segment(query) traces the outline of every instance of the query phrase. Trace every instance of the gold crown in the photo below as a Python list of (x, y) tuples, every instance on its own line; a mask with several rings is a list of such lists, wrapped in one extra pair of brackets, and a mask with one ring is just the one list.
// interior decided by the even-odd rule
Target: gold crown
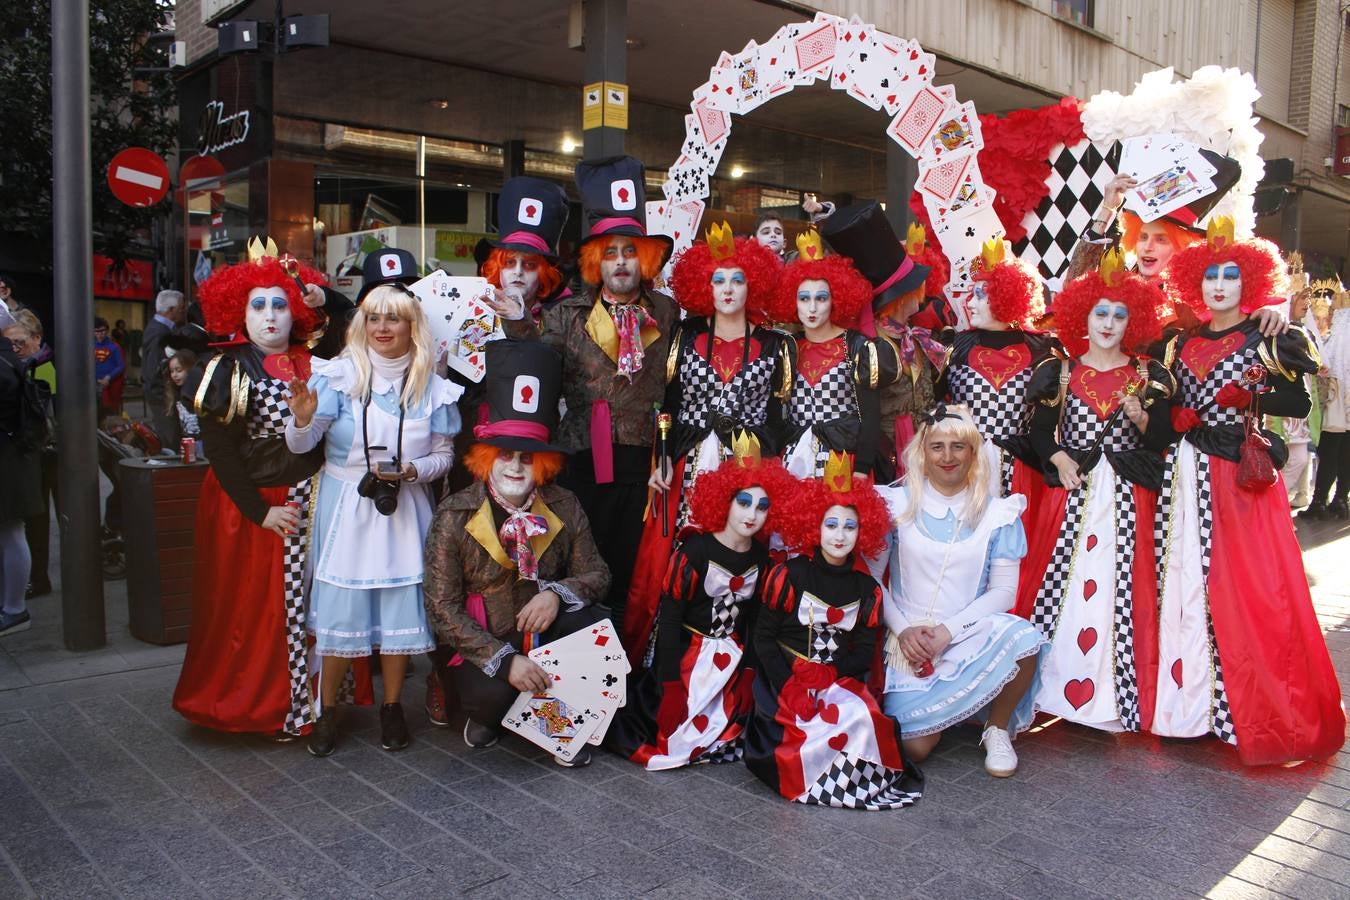
[(987, 240), (982, 244), (979, 256), (973, 260), (970, 267), (972, 271), (988, 271), (1004, 261), (1008, 252), (1006, 244), (1001, 237), (996, 236)]
[(1124, 255), (1119, 246), (1110, 248), (1104, 255), (1099, 268), (1099, 274), (1104, 285), (1109, 288), (1114, 287), (1119, 283), (1126, 270)]
[(744, 431), (740, 431), (733, 434), (732, 449), (736, 461), (743, 467), (750, 468), (759, 465), (762, 460), (760, 441), (756, 435)]
[(722, 260), (734, 256), (735, 250), (733, 230), (725, 220), (720, 226), (715, 224), (705, 232), (705, 241), (709, 247), (712, 260)]
[(1207, 242), (1211, 250), (1219, 250), (1234, 243), (1234, 223), (1232, 218), (1227, 216), (1216, 216), (1208, 225), (1206, 230)]
[(833, 492), (847, 492), (852, 490), (853, 468), (854, 458), (852, 453), (843, 453), (831, 450), (824, 468), (823, 479), (827, 489)]
[(916, 257), (922, 254), (926, 245), (926, 231), (923, 225), (918, 223), (911, 223), (908, 227), (905, 244), (907, 255), (911, 257)]
[(1304, 271), (1304, 261), (1301, 253), (1297, 251), (1292, 251), (1287, 254), (1286, 260), (1290, 276), (1301, 275)]
[(264, 243), (259, 237), (255, 236), (247, 243), (248, 258), (250, 262), (256, 263), (261, 261), (265, 258), (277, 258), (279, 254), (275, 243), (269, 236)]
[(800, 258), (808, 260), (818, 260), (823, 258), (825, 254), (823, 245), (819, 233), (812, 227), (796, 237), (795, 242)]

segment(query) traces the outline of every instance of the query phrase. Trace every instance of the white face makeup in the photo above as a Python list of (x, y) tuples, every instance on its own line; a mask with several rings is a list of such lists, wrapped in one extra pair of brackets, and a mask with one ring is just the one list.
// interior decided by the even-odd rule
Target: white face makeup
[(1005, 324), (998, 321), (991, 312), (987, 284), (981, 281), (976, 281), (967, 301), (967, 312), (971, 328), (996, 329)]
[(807, 280), (800, 283), (797, 292), (797, 305), (799, 320), (805, 329), (809, 331), (829, 326), (832, 303), (830, 287), (828, 282), (823, 280)]
[(508, 295), (521, 297), (528, 303), (533, 301), (536, 297), (539, 285), (539, 267), (541, 256), (516, 252), (510, 252), (499, 274), (502, 290)]
[(820, 532), (820, 547), (826, 562), (837, 565), (842, 564), (852, 552), (857, 542), (859, 525), (857, 511), (852, 507), (834, 505), (827, 509), (822, 520)]
[(604, 288), (616, 299), (635, 297), (641, 285), (641, 267), (636, 245), (632, 238), (620, 236), (610, 239), (604, 250), (600, 265), (601, 277)]
[(716, 313), (724, 315), (734, 315), (744, 310), (748, 293), (748, 285), (745, 273), (740, 267), (718, 268), (711, 275), (711, 290)]
[(1213, 312), (1225, 312), (1236, 308), (1241, 301), (1242, 281), (1240, 269), (1234, 261), (1226, 260), (1209, 266), (1204, 272), (1201, 285), (1201, 293), (1206, 306)]
[(738, 490), (733, 496), (729, 509), (726, 527), (732, 534), (742, 538), (751, 538), (763, 528), (771, 503), (764, 489), (758, 485)]
[(1128, 308), (1123, 304), (1100, 298), (1088, 314), (1087, 327), (1088, 337), (1092, 346), (1101, 350), (1114, 350), (1119, 348), (1128, 325), (1129, 315)]
[(293, 320), (288, 298), (284, 289), (280, 285), (253, 289), (249, 292), (245, 315), (246, 332), (250, 341), (265, 354), (283, 353), (288, 347)]
[(754, 235), (758, 243), (771, 249), (776, 253), (781, 253), (785, 245), (785, 233), (781, 222), (775, 219), (769, 219), (760, 224)]
[(1136, 263), (1139, 274), (1146, 278), (1152, 278), (1160, 274), (1172, 257), (1177, 248), (1161, 223), (1152, 222), (1143, 224), (1140, 229), (1135, 248)]
[(514, 504), (518, 505), (528, 498), (535, 486), (532, 453), (500, 449), (490, 471), (489, 479), (492, 487), (501, 497)]

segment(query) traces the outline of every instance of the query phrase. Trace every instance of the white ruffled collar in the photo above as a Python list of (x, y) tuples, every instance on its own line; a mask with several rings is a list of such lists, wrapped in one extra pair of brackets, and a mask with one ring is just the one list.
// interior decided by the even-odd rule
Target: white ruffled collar
[(411, 359), (411, 351), (397, 358), (387, 358), (380, 355), (372, 349), (367, 348), (367, 356), (372, 368), (372, 394), (382, 395), (392, 390), (397, 391), (401, 389), (403, 379), (409, 367)]
[(922, 504), (922, 511), (938, 519), (945, 519), (954, 512), (956, 516), (960, 516), (966, 505), (969, 492), (968, 488), (964, 489), (955, 495), (949, 496), (937, 491), (930, 482), (925, 481), (923, 489)]

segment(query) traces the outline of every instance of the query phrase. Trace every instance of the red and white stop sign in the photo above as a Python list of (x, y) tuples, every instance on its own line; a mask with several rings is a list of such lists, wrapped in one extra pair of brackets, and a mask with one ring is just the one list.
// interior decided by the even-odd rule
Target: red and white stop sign
[(169, 170), (165, 161), (150, 149), (134, 147), (119, 152), (109, 163), (107, 174), (108, 184), (115, 197), (122, 202), (133, 207), (145, 207), (157, 203), (165, 197), (170, 187)]

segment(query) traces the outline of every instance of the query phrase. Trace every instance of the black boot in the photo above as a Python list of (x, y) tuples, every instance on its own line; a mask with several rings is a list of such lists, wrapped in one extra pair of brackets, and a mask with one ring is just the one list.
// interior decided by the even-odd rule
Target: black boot
[(410, 739), (400, 702), (382, 704), (380, 711), (381, 735), (383, 749), (390, 751), (402, 750), (408, 746)]
[(1345, 498), (1340, 498), (1331, 502), (1327, 507), (1327, 518), (1343, 520), (1350, 520), (1350, 505)]
[(315, 757), (326, 757), (332, 754), (336, 748), (336, 737), (337, 733), (336, 710), (328, 710), (313, 725), (308, 741), (308, 752)]
[(1322, 520), (1327, 518), (1327, 507), (1325, 503), (1314, 499), (1309, 506), (1297, 513), (1297, 518), (1301, 520)]

